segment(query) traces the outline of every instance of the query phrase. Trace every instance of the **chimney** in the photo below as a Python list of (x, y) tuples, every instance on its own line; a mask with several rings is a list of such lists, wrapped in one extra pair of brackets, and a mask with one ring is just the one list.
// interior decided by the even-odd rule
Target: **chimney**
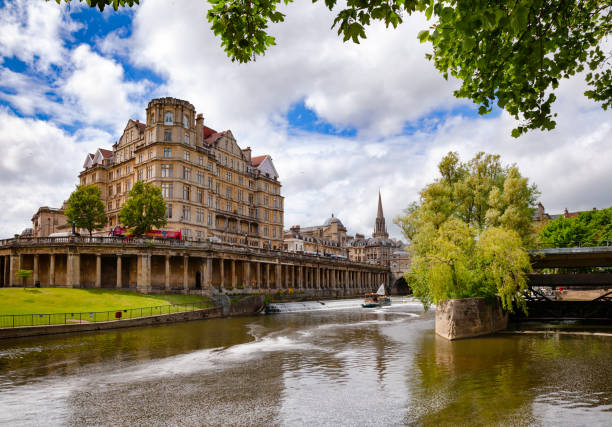
[(251, 150), (250, 146), (249, 146), (244, 149), (242, 149), (242, 151), (245, 157), (247, 162), (250, 162), (251, 160)]
[(199, 113), (196, 118), (196, 145), (199, 146), (203, 146), (203, 135), (204, 119), (203, 114)]
[(539, 220), (542, 220), (544, 218), (545, 212), (544, 206), (539, 202), (538, 205), (537, 212), (537, 216)]
[(566, 218), (569, 217), (569, 213), (567, 208), (565, 208), (564, 213), (564, 215)]

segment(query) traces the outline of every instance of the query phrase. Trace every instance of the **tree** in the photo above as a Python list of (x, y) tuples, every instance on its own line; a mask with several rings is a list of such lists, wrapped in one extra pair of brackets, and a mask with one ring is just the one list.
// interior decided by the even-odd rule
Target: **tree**
[(457, 153), (449, 152), (438, 165), (441, 177), (425, 187), (420, 193), (420, 204), (414, 203), (405, 211), (405, 215), (395, 219), (409, 240), (426, 224), (438, 228), (451, 217), (457, 218), (480, 233), (487, 227), (501, 227), (513, 230), (519, 234), (525, 243), (530, 242), (533, 237), (532, 218), (535, 212), (534, 205), (539, 193), (535, 185), (530, 185), (527, 178), (523, 178), (515, 165), (501, 166), (500, 155), (493, 155), (480, 152), (467, 163), (461, 162)]
[[(338, 11), (333, 24), (345, 41), (351, 40), (356, 43), (366, 37), (365, 28), (373, 21), (381, 21), (394, 27), (403, 22), (403, 16), (421, 12), (434, 23), (417, 35), (421, 42), (431, 42), (433, 53), (426, 56), (446, 79), (451, 75), (462, 81), (461, 87), (454, 92), (455, 96), (469, 99), (478, 105), (480, 114), (490, 113), (495, 104), (523, 122), (511, 132), (515, 138), (531, 129), (552, 130), (556, 125), (551, 107), (556, 99), (555, 92), (561, 80), (587, 70), (586, 79), (589, 87), (584, 96), (601, 103), (604, 110), (612, 105), (612, 70), (609, 52), (604, 51), (604, 44), (612, 29), (612, 0), (397, 0), (348, 0), (345, 7)], [(269, 24), (283, 22), (285, 15), (277, 10), (281, 0), (208, 0), (212, 6), (206, 15), (215, 34), (221, 38), (221, 45), (233, 61), (249, 62), (277, 43), (267, 30)], [(118, 6), (138, 4), (138, 0), (86, 0), (91, 7), (108, 5)], [(335, 14), (338, 0), (324, 0), (326, 7)], [(285, 5), (293, 0), (282, 0)]]
[(150, 183), (145, 183), (141, 181), (137, 181), (129, 192), (127, 200), (120, 210), (119, 217), (122, 224), (133, 230), (135, 234), (143, 234), (154, 227), (159, 228), (164, 226), (167, 222), (165, 218), (166, 206), (160, 188)]
[(524, 299), (517, 298), (526, 287), (525, 275), (531, 268), (528, 255), (524, 247), (525, 243), (531, 241), (533, 233), (531, 222), (537, 189), (521, 176), (516, 166), (502, 166), (499, 156), (479, 153), (467, 163), (461, 162), (457, 154), (450, 152), (439, 163), (441, 177), (425, 187), (420, 194), (420, 203), (412, 203), (401, 217), (395, 218), (406, 236), (412, 243), (413, 267), (405, 276), (414, 293), (426, 305), (452, 298), (482, 297), (487, 298), (500, 297), (504, 308), (513, 311), (513, 303), (525, 310)]
[(69, 223), (79, 228), (87, 229), (90, 235), (92, 235), (92, 231), (101, 229), (106, 225), (107, 221), (104, 204), (101, 199), (101, 190), (95, 185), (79, 185), (74, 192), (72, 192), (67, 202), (67, 206), (64, 213)]
[(612, 206), (610, 208), (579, 213), (577, 217), (566, 218), (562, 216), (556, 219), (549, 221), (541, 231), (539, 236), (542, 243), (556, 247), (569, 247), (587, 244), (597, 244), (601, 241), (608, 241), (612, 240)]

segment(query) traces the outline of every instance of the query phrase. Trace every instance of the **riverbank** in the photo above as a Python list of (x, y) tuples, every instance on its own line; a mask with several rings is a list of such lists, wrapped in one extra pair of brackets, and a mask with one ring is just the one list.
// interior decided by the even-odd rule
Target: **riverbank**
[(127, 319), (119, 319), (110, 321), (49, 325), (30, 326), (0, 329), (0, 339), (31, 337), (37, 336), (116, 329), (173, 323), (216, 318), (240, 316), (257, 314), (264, 308), (265, 302), (263, 296), (254, 295), (232, 302), (224, 301), (217, 307), (188, 311)]

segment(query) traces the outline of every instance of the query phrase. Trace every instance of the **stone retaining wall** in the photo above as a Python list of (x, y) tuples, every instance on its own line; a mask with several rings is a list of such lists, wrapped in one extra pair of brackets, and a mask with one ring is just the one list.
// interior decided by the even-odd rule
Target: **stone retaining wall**
[(456, 299), (446, 300), (439, 303), (436, 308), (435, 325), (435, 333), (449, 340), (474, 337), (490, 334), (507, 328), (508, 320), (508, 314), (503, 311), (499, 300), (489, 305), (484, 298), (466, 298), (464, 299)]

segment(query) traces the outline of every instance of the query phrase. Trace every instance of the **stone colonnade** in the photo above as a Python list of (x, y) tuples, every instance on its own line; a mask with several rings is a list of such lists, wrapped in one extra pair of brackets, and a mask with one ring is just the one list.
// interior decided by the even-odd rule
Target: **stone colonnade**
[[(193, 291), (218, 292), (276, 292), (281, 291), (319, 295), (356, 295), (376, 289), (380, 284), (388, 282), (388, 270), (378, 266), (321, 258), (316, 258), (278, 252), (264, 253), (248, 253), (241, 249), (239, 253), (216, 251), (162, 249), (90, 247), (74, 245), (65, 247), (0, 249), (0, 286), (33, 286), (38, 283), (42, 286), (133, 289), (143, 292), (181, 292), (188, 293)], [(15, 276), (19, 269), (32, 270), (32, 277), (24, 279)]]

